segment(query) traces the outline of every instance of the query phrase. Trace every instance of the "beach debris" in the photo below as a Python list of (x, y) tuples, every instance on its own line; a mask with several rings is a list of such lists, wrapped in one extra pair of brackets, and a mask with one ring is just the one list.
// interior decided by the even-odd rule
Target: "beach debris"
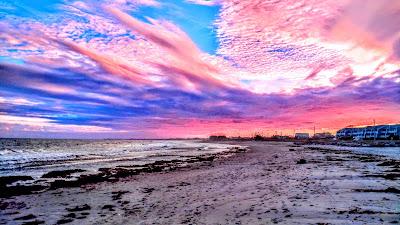
[(90, 210), (91, 208), (88, 204), (84, 204), (84, 205), (73, 207), (75, 208), (67, 208), (66, 210), (70, 212), (77, 212), (81, 211)]
[(304, 159), (301, 159), (296, 162), (298, 164), (305, 164), (308, 162)]
[(385, 161), (381, 163), (377, 164), (377, 166), (400, 166), (400, 162), (396, 160), (388, 160), (390, 161)]
[(0, 177), (0, 188), (9, 184), (10, 184), (14, 183), (18, 181), (23, 181), (32, 180), (34, 179), (30, 176), (2, 176), (4, 177)]
[(375, 211), (367, 209), (364, 210), (358, 207), (354, 207), (356, 208), (351, 208), (350, 210), (346, 210), (336, 211), (335, 212), (339, 214), (346, 214), (344, 213), (351, 214), (399, 214), (396, 212), (389, 212)]
[(15, 186), (0, 186), (0, 198), (4, 197), (5, 198), (13, 196), (25, 195), (39, 192), (44, 190), (48, 187), (40, 185), (27, 185), (29, 186), (21, 185), (17, 185)]
[(380, 174), (369, 174), (365, 176), (368, 177), (377, 177), (389, 180), (395, 180), (399, 178), (400, 178), (400, 173), (398, 172), (389, 173), (391, 172), (389, 171), (384, 172), (386, 173)]
[(356, 189), (353, 191), (360, 192), (372, 192), (385, 193), (389, 193), (400, 194), (400, 190), (394, 187), (388, 187), (388, 188), (381, 190), (383, 189)]
[(151, 193), (156, 189), (152, 188), (143, 188), (142, 191), (144, 193)]
[(177, 185), (180, 186), (185, 186), (192, 185), (190, 183), (186, 182), (181, 182)]
[(32, 221), (27, 221), (21, 224), (22, 225), (35, 225), (44, 224), (45, 222), (41, 220), (36, 220)]
[(115, 200), (120, 200), (124, 194), (129, 193), (129, 191), (118, 191), (110, 193), (112, 194), (112, 199)]
[(28, 215), (23, 216), (13, 219), (16, 220), (29, 220), (37, 218), (36, 217), (36, 216), (32, 214), (28, 214)]
[[(0, 199), (0, 210), (13, 209), (22, 209), (26, 207), (26, 203), (22, 202), (8, 201), (4, 201), (3, 203)], [(18, 212), (17, 213), (18, 215)]]
[(43, 175), (42, 174), (42, 178), (65, 178), (70, 176), (71, 174), (79, 172), (83, 172), (86, 170), (78, 169), (69, 169), (69, 170), (51, 171)]
[(72, 218), (76, 218), (76, 214), (74, 213), (70, 213), (64, 216), (65, 217)]
[(59, 220), (58, 220), (56, 224), (64, 224), (68, 223), (73, 222), (73, 219), (71, 218), (63, 218)]
[(114, 207), (115, 209), (115, 205), (112, 205), (108, 204), (106, 205), (105, 205), (101, 208), (104, 210), (115, 211)]

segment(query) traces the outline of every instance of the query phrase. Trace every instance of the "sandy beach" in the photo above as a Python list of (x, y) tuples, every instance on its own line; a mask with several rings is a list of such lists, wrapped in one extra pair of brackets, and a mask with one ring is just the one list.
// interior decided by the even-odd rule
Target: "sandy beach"
[(337, 151), (276, 142), (241, 142), (236, 144), (249, 147), (248, 151), (196, 162), (174, 170), (149, 173), (145, 171), (135, 175), (108, 181), (84, 184), (79, 187), (63, 187), (32, 194), (0, 198), (0, 224), (7, 224), (277, 224), (393, 224), (400, 223), (400, 161), (390, 160), (382, 156), (359, 154), (348, 151)]

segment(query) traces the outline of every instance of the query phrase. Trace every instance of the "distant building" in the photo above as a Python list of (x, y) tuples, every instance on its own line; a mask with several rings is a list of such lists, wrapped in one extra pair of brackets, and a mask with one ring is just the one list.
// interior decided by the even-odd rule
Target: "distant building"
[(218, 141), (222, 140), (226, 140), (228, 138), (224, 135), (213, 135), (209, 137), (209, 140)]
[(292, 139), (288, 136), (282, 135), (274, 135), (269, 139), (276, 140), (287, 140)]
[(310, 135), (309, 137), (309, 133), (295, 133), (295, 139), (309, 139)]
[(328, 132), (325, 132), (321, 133), (316, 133), (313, 137), (313, 138), (318, 139), (333, 139), (335, 136)]
[(264, 141), (266, 138), (264, 136), (257, 134), (256, 134), (253, 139), (256, 141)]
[(380, 139), (395, 140), (399, 140), (400, 134), (400, 124), (396, 124), (394, 125), (380, 125), (374, 126), (358, 127), (344, 128), (337, 131), (336, 138), (339, 139), (346, 139), (363, 140)]

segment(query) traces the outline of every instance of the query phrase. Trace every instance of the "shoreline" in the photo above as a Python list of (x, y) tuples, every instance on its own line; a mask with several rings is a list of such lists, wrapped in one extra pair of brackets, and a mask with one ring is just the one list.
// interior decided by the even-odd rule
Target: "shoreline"
[(260, 224), (271, 223), (294, 224), (366, 224), (386, 224), (400, 222), (399, 161), (391, 160), (381, 156), (358, 154), (348, 151), (341, 151), (307, 148), (289, 143), (267, 142), (231, 142), (249, 146), (250, 150), (245, 152), (169, 171), (156, 172), (149, 174), (143, 173), (113, 181), (82, 185), (78, 187), (60, 188), (35, 194), (18, 196), (0, 200), (0, 222), (19, 224), (34, 222), (46, 224), (82, 223), (87, 224), (210, 224)]
[[(143, 173), (148, 174), (158, 172), (162, 172), (173, 171), (180, 168), (190, 167), (199, 164), (208, 163), (223, 158), (228, 157), (233, 154), (244, 152), (248, 150), (246, 147), (237, 147), (230, 147), (222, 152), (214, 153), (206, 153), (195, 156), (187, 156), (183, 155), (173, 159), (159, 159), (152, 162), (147, 162), (143, 164), (133, 163), (129, 165), (125, 165), (123, 164), (112, 167), (102, 167), (97, 170), (97, 172), (83, 173), (88, 171), (81, 169), (52, 170), (44, 174), (38, 179), (35, 180), (32, 176), (22, 175), (13, 175), (0, 177), (0, 198), (7, 198), (22, 195), (35, 194), (46, 191), (61, 188), (76, 187), (104, 182), (115, 182), (122, 178), (134, 176)], [(83, 174), (74, 175), (82, 172)], [(30, 182), (27, 184), (23, 183), (25, 182)]]

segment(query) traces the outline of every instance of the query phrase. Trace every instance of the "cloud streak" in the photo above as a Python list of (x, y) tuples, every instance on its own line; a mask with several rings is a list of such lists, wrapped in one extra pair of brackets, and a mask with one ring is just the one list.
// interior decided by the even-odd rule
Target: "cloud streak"
[(224, 82), (217, 77), (220, 71), (216, 66), (209, 63), (204, 60), (202, 55), (204, 55), (186, 34), (179, 28), (173, 24), (166, 21), (158, 21), (149, 18), (151, 24), (142, 22), (127, 14), (115, 8), (106, 9), (117, 19), (126, 26), (136, 32), (162, 49), (167, 55), (162, 62), (150, 62), (164, 72), (173, 76), (180, 76), (180, 78), (172, 77), (172, 80), (174, 80), (185, 88), (191, 88), (198, 89), (197, 85), (205, 84), (203, 85), (225, 86), (228, 82)]

